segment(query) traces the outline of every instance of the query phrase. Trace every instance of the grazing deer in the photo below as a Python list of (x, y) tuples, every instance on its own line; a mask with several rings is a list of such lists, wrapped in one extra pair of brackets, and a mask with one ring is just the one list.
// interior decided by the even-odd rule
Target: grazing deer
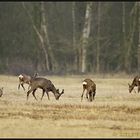
[(129, 88), (129, 92), (130, 94), (136, 85), (138, 88), (138, 94), (140, 90), (140, 76), (135, 76), (133, 80), (131, 86), (128, 82)]
[(85, 79), (83, 82), (83, 91), (81, 97), (81, 102), (83, 99), (84, 91), (87, 90), (86, 97), (88, 101), (88, 94), (89, 96), (89, 101), (93, 101), (94, 98), (96, 93), (96, 84), (90, 79)]
[(3, 93), (3, 87), (1, 87), (0, 90), (0, 97), (2, 97)]
[(20, 88), (20, 84), (25, 92), (25, 87), (22, 85), (27, 84), (29, 85), (28, 88), (29, 91), (30, 84), (32, 79), (33, 79), (38, 76), (38, 73), (35, 73), (33, 77), (29, 75), (23, 74), (21, 74), (17, 77), (19, 78), (19, 82), (18, 89)]
[(64, 88), (61, 93), (59, 93), (59, 89), (56, 89), (53, 83), (49, 80), (41, 77), (36, 77), (38, 78), (34, 78), (31, 82), (31, 85), (30, 83), (31, 88), (27, 93), (27, 101), (29, 96), (29, 95), (32, 91), (32, 94), (37, 101), (37, 99), (35, 95), (35, 91), (39, 88), (43, 90), (43, 93), (41, 99), (41, 101), (43, 97), (45, 92), (46, 92), (47, 96), (48, 96), (48, 100), (50, 100), (48, 92), (51, 91), (54, 95), (56, 100), (58, 100), (60, 96), (64, 93)]

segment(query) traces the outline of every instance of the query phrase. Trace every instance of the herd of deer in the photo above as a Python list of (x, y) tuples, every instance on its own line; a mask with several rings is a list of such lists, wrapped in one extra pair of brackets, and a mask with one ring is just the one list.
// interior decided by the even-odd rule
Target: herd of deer
[[(20, 88), (20, 84), (22, 86), (25, 91), (25, 89), (23, 85), (24, 83), (25, 85), (25, 83), (29, 85), (27, 95), (27, 101), (29, 96), (29, 95), (32, 91), (32, 94), (37, 101), (36, 95), (35, 97), (35, 92), (37, 89), (38, 88), (42, 89), (43, 91), (41, 99), (41, 101), (43, 97), (45, 92), (46, 92), (47, 95), (49, 100), (50, 100), (48, 92), (51, 91), (54, 95), (56, 100), (58, 100), (60, 96), (64, 93), (64, 88), (60, 94), (59, 89), (56, 89), (52, 82), (49, 80), (45, 78), (41, 77), (37, 77), (38, 75), (36, 72), (33, 77), (29, 76), (30, 75), (23, 74), (19, 75), (19, 84), (18, 89)], [(90, 79), (85, 79), (83, 82), (83, 92), (81, 96), (81, 102), (83, 99), (84, 91), (87, 90), (86, 96), (87, 100), (92, 101), (93, 101), (93, 100), (95, 96), (96, 90), (96, 84)], [(30, 91), (29, 89), (30, 86)]]
[[(38, 73), (35, 73), (34, 76), (30, 76), (25, 74), (21, 74), (18, 76), (19, 82), (18, 88), (19, 90), (21, 85), (23, 89), (25, 92), (25, 89), (24, 84), (28, 84), (27, 99), (28, 101), (29, 95), (32, 91), (32, 94), (37, 101), (36, 95), (35, 97), (35, 92), (38, 88), (42, 89), (42, 94), (41, 101), (43, 97), (45, 92), (46, 92), (48, 99), (49, 101), (50, 99), (48, 92), (52, 91), (51, 92), (53, 93), (56, 100), (60, 100), (59, 99), (62, 94), (64, 94), (64, 90), (63, 88), (61, 93), (60, 93), (58, 88), (57, 90), (53, 83), (49, 80), (45, 78), (41, 77), (38, 77)], [(82, 84), (83, 86), (83, 91), (81, 97), (81, 101), (83, 100), (83, 96), (86, 89), (87, 90), (86, 95), (87, 100), (91, 102), (92, 101), (94, 100), (96, 92), (96, 84), (92, 81), (94, 80), (89, 79), (85, 79)], [(129, 84), (128, 83), (129, 87), (129, 92), (131, 93), (135, 86), (138, 87), (138, 93), (140, 90), (140, 76), (135, 76), (133, 80), (131, 85)], [(3, 88), (4, 87), (0, 88), (0, 98), (3, 94)], [(134, 91), (136, 92), (135, 89)]]

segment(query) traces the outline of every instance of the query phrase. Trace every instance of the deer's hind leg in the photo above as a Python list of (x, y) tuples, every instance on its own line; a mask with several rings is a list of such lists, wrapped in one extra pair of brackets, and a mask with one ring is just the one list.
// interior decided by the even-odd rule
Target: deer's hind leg
[(32, 93), (32, 94), (37, 101), (36, 95), (35, 97), (35, 93), (36, 89), (34, 89)]
[(93, 92), (90, 91), (89, 94), (89, 100), (90, 102), (93, 101)]
[[(34, 90), (36, 90), (31, 88), (32, 89), (28, 90), (27, 95), (27, 101), (29, 97), (29, 94), (34, 91), (35, 92)], [(33, 94), (35, 93), (31, 93)], [(34, 96), (36, 95), (32, 95)]]
[(138, 85), (138, 94), (140, 91), (140, 85)]
[(86, 95), (87, 100), (89, 100), (90, 97), (88, 97), (90, 93), (89, 93), (87, 90)]
[(83, 87), (83, 91), (81, 97), (81, 102), (83, 99), (83, 97), (85, 89)]
[(20, 88), (20, 84), (19, 82), (18, 89), (19, 91)]
[(93, 100), (94, 100), (96, 92), (94, 90), (93, 95)]
[(29, 94), (33, 91), (30, 89), (27, 93), (27, 101), (29, 97)]

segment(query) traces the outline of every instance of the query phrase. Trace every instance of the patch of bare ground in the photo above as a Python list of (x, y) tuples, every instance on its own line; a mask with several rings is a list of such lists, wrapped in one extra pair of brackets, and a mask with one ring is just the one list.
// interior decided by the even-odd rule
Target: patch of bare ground
[(47, 78), (52, 80), (56, 86), (61, 89), (65, 88), (65, 92), (58, 102), (56, 101), (52, 93), (50, 93), (50, 102), (45, 95), (41, 102), (40, 99), (42, 91), (37, 89), (36, 94), (38, 101), (35, 100), (31, 94), (28, 101), (26, 99), (26, 91), (21, 90), (17, 90), (18, 82), (17, 77), (13, 76), (0, 76), (1, 80), (0, 85), (4, 87), (4, 93), (0, 100), (0, 138), (6, 138), (10, 137), (15, 138), (39, 138), (37, 137), (44, 138), (99, 138), (130, 137), (136, 138), (140, 137), (140, 94), (132, 92), (132, 94), (128, 93), (128, 84), (126, 84), (132, 80), (129, 77), (125, 76), (125, 78), (114, 77), (112, 78), (108, 76), (106, 77), (91, 77), (97, 85), (97, 91), (95, 99), (93, 102), (88, 102), (84, 96), (82, 103), (80, 99), (82, 91), (82, 80), (91, 76), (70, 76), (62, 77), (48, 76)]

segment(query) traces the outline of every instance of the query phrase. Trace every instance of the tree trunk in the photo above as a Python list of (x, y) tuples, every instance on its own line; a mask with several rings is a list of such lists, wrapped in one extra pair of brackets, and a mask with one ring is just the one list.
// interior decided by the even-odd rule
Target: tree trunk
[(47, 26), (46, 17), (45, 18), (46, 14), (45, 13), (44, 2), (41, 2), (41, 15), (42, 19), (41, 22), (42, 20), (41, 25), (42, 35), (44, 38), (44, 40), (45, 44), (43, 45), (47, 45), (44, 47), (47, 47), (48, 55), (48, 59), (49, 61), (48, 60), (49, 68), (48, 66), (49, 70), (50, 71), (54, 71), (56, 64), (56, 63), (52, 50), (52, 46), (51, 46), (48, 34)]
[(140, 2), (137, 2), (138, 6), (138, 33), (139, 31), (138, 38), (138, 52), (137, 50), (138, 54), (138, 58), (137, 56), (138, 60), (138, 73), (140, 73)]
[[(126, 43), (126, 33), (125, 26), (126, 28), (125, 17), (125, 2), (122, 2), (122, 47), (124, 51), (123, 52), (123, 56), (125, 56), (125, 52), (126, 54), (125, 50), (126, 52), (126, 46), (127, 48)], [(123, 61), (124, 59), (124, 64), (122, 65), (125, 65), (125, 57), (124, 58)], [(124, 70), (124, 67), (123, 68)]]
[(48, 56), (48, 52), (46, 51), (44, 39), (43, 37), (35, 25), (33, 21), (33, 19), (30, 13), (26, 7), (23, 1), (22, 4), (26, 11), (32, 23), (33, 28), (35, 31), (40, 41), (41, 45), (41, 47), (43, 51), (45, 58), (45, 66), (47, 71), (51, 70), (50, 69), (49, 65), (49, 61), (48, 58), (49, 60)]
[(76, 24), (75, 11), (75, 5), (76, 7), (75, 2), (72, 2), (72, 17), (73, 31), (73, 43), (74, 57), (74, 70), (78, 71), (77, 70), (78, 66), (78, 59), (77, 52), (78, 52), (76, 44)]
[(100, 19), (101, 15), (101, 9), (100, 11), (101, 7), (100, 9), (101, 5), (101, 4), (102, 3), (98, 2), (98, 23), (97, 36), (97, 47), (96, 60), (96, 72), (99, 73), (100, 71), (100, 35), (101, 37), (100, 32), (101, 28), (100, 23), (101, 17)]
[(128, 36), (128, 40), (126, 40), (126, 44), (125, 44), (127, 48), (126, 47), (125, 60), (125, 66), (124, 64), (125, 70), (126, 72), (130, 72), (131, 70), (130, 71), (131, 67), (131, 61), (130, 56), (131, 58), (130, 54), (133, 42), (133, 40), (136, 24), (136, 17), (137, 7), (135, 2), (133, 9), (132, 7), (132, 11), (134, 11), (130, 13), (130, 18), (131, 18), (130, 22), (132, 22), (132, 25), (130, 25), (130, 32)]
[(82, 44), (81, 45), (81, 62), (82, 60), (81, 65), (81, 72), (84, 73), (86, 72), (86, 62), (87, 48), (86, 48), (88, 43), (88, 39), (90, 34), (91, 20), (91, 13), (92, 7), (91, 9), (92, 3), (93, 2), (91, 2), (87, 3), (85, 18), (85, 21), (83, 29), (83, 31), (81, 39)]

